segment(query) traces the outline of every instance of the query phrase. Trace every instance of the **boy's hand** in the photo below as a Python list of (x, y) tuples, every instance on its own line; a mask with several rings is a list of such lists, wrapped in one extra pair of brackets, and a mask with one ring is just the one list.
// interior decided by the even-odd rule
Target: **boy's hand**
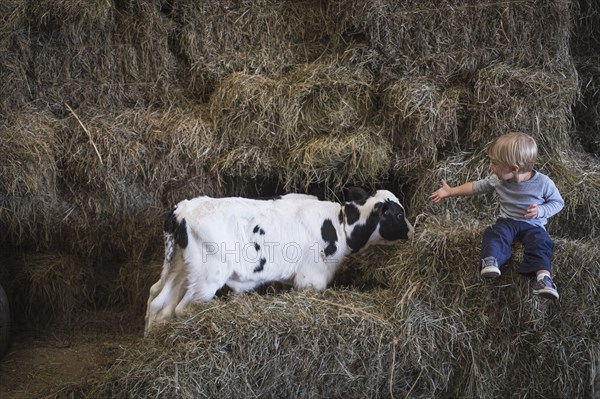
[(443, 178), (441, 181), (442, 187), (437, 190), (430, 195), (430, 199), (435, 203), (439, 203), (443, 201), (443, 199), (444, 199), (450, 196), (450, 192), (451, 188), (446, 182)]
[(525, 215), (524, 215), (526, 219), (534, 219), (538, 217), (538, 208), (537, 204), (531, 204), (527, 209)]

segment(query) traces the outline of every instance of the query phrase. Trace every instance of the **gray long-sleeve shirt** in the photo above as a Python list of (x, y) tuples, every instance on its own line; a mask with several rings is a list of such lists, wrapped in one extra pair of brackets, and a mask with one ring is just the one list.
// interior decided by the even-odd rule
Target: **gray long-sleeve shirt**
[[(553, 181), (547, 176), (535, 170), (534, 175), (527, 181), (518, 183), (507, 180), (500, 180), (495, 174), (485, 179), (473, 182), (473, 194), (477, 195), (487, 193), (495, 192), (498, 196), (500, 207), (500, 217), (523, 221), (536, 225), (543, 226), (547, 223), (547, 219), (559, 212), (564, 207), (564, 201)], [(534, 219), (525, 219), (525, 215), (527, 208), (532, 204), (538, 204), (538, 218)]]

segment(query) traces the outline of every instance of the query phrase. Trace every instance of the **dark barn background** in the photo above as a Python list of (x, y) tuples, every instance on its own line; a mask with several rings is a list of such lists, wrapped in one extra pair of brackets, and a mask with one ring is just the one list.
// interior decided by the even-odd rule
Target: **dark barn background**
[[(2, 0), (0, 12), (0, 281), (11, 303), (11, 349), (0, 365), (1, 397), (352, 397), (449, 397), (600, 397), (599, 282), (600, 172), (600, 5), (594, 0), (420, 0), (293, 0), (62, 0)], [(391, 248), (375, 248), (352, 258), (331, 289), (323, 293), (266, 288), (260, 293), (222, 299), (198, 306), (189, 319), (177, 320), (143, 340), (143, 319), (149, 287), (158, 279), (161, 265), (163, 216), (175, 202), (198, 195), (255, 197), (290, 192), (319, 192), (332, 200), (341, 200), (344, 187), (391, 188), (405, 203), (416, 230), (414, 241)], [(547, 226), (557, 242), (553, 271), (562, 298), (557, 304), (532, 296), (528, 283), (510, 267), (494, 285), (480, 282), (476, 272), (480, 234), (496, 213), (494, 198), (453, 199), (438, 207), (427, 201), (442, 176), (452, 185), (489, 174), (484, 148), (491, 139), (513, 129), (534, 135), (540, 147), (539, 169), (554, 179), (567, 205)], [(59, 349), (68, 352), (59, 360), (50, 360)], [(518, 243), (511, 266), (520, 261)]]

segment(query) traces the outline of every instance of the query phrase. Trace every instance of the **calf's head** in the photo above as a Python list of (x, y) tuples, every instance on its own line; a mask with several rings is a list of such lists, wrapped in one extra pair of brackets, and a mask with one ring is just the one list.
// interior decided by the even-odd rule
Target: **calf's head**
[(348, 191), (349, 201), (344, 204), (342, 215), (346, 233), (346, 239), (353, 253), (374, 244), (391, 244), (399, 240), (407, 240), (413, 235), (413, 227), (406, 218), (404, 208), (395, 195), (386, 190), (379, 190), (370, 196), (362, 190), (353, 189)]

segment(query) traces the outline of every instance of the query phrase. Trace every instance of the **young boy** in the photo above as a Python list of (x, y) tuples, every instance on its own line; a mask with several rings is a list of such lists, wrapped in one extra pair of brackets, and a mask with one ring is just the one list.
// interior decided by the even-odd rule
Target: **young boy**
[(551, 277), (551, 260), (554, 245), (544, 226), (549, 218), (559, 212), (564, 207), (564, 202), (553, 181), (547, 176), (533, 169), (537, 158), (537, 145), (533, 138), (523, 133), (513, 132), (498, 137), (488, 145), (488, 151), (493, 175), (485, 179), (466, 183), (456, 187), (451, 187), (442, 179), (442, 187), (431, 194), (430, 199), (435, 203), (439, 203), (448, 197), (477, 195), (494, 192), (497, 194), (500, 206), (500, 214), (495, 223), (484, 231), (481, 252), (481, 276), (488, 278), (501, 276), (500, 267), (508, 261), (511, 256), (511, 246), (514, 241), (521, 241), (524, 247), (524, 258), (518, 269), (519, 273), (538, 277), (532, 287), (534, 294), (557, 300), (559, 296)]

